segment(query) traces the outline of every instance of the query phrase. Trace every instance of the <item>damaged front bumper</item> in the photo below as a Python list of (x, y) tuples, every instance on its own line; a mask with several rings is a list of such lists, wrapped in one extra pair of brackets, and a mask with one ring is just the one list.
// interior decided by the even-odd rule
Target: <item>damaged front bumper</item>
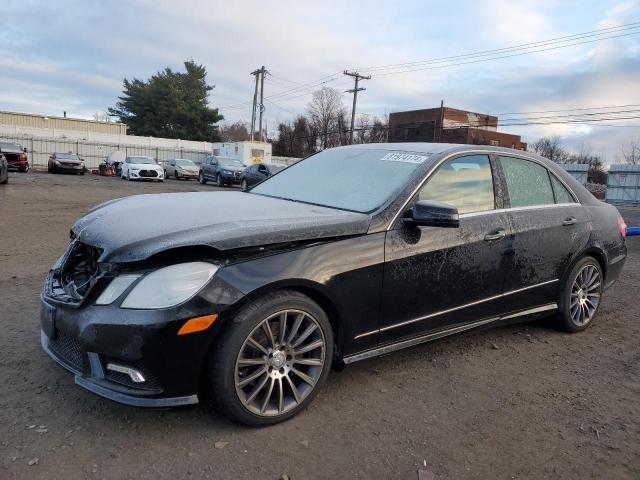
[[(59, 364), (74, 374), (76, 384), (98, 395), (123, 404), (142, 407), (165, 407), (197, 404), (202, 371), (210, 348), (224, 318), (223, 311), (243, 295), (215, 277), (199, 293), (183, 304), (166, 309), (121, 309), (118, 302), (108, 305), (96, 305), (89, 301), (74, 305), (48, 294), (49, 277), (41, 299), (41, 341), (43, 350)], [(218, 313), (218, 320), (207, 330), (186, 335), (178, 335), (179, 330), (188, 319)]]

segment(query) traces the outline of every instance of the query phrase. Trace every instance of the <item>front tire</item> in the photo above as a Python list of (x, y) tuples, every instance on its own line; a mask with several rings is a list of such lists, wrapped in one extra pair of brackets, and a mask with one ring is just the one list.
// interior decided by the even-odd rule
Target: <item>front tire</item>
[(564, 328), (570, 332), (576, 332), (584, 330), (593, 322), (601, 302), (604, 278), (600, 265), (596, 259), (590, 256), (586, 256), (576, 263), (568, 276), (561, 295), (560, 304), (560, 312)]
[(198, 182), (203, 185), (207, 183), (207, 180), (206, 180), (202, 171), (200, 171), (199, 174), (198, 178)]
[(266, 426), (287, 420), (306, 408), (313, 399), (328, 375), (333, 355), (333, 333), (327, 316), (319, 305), (306, 296), (294, 291), (279, 291), (251, 302), (235, 315), (212, 348), (208, 362), (207, 381), (208, 393), (219, 410), (232, 419), (250, 426)]
[(244, 178), (241, 183), (241, 189), (242, 191), (246, 191), (248, 190), (248, 186), (246, 181)]
[(222, 187), (224, 186), (224, 182), (220, 174), (217, 174), (216, 177), (216, 184), (218, 187)]

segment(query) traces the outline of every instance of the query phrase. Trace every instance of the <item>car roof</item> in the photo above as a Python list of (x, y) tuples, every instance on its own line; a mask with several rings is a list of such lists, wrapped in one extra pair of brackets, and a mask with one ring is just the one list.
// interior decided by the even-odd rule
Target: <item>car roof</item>
[(492, 152), (494, 151), (499, 152), (510, 153), (516, 152), (525, 153), (521, 150), (516, 150), (509, 148), (487, 145), (464, 144), (442, 143), (416, 142), (402, 142), (398, 143), (382, 143), (360, 144), (338, 147), (338, 149), (360, 149), (406, 151), (420, 153), (425, 153), (431, 155), (446, 153), (452, 153), (456, 151), (463, 151), (472, 149)]

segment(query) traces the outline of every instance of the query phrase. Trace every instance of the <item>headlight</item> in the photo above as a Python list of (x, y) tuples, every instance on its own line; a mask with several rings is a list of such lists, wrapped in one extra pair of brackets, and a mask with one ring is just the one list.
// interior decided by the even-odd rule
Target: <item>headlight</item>
[(141, 275), (137, 274), (123, 274), (113, 279), (96, 301), (96, 305), (106, 305), (110, 304), (118, 298), (134, 281), (138, 279)]
[(191, 262), (165, 267), (152, 272), (144, 277), (127, 296), (121, 306), (125, 308), (140, 308), (151, 309), (171, 307), (187, 300), (197, 293), (211, 278), (215, 274), (219, 267), (208, 262)]
[(231, 174), (232, 172), (228, 170), (223, 170), (223, 173), (226, 174)]

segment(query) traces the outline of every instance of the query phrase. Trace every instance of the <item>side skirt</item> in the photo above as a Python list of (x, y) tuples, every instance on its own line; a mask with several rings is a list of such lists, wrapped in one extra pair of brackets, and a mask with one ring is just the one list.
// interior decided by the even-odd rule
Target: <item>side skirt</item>
[(524, 316), (531, 315), (548, 311), (557, 310), (558, 306), (555, 302), (548, 304), (502, 316), (498, 316), (485, 319), (461, 325), (451, 328), (435, 332), (389, 344), (344, 357), (343, 362), (347, 364), (370, 358), (379, 356), (416, 345), (459, 333), (503, 320), (509, 320)]

